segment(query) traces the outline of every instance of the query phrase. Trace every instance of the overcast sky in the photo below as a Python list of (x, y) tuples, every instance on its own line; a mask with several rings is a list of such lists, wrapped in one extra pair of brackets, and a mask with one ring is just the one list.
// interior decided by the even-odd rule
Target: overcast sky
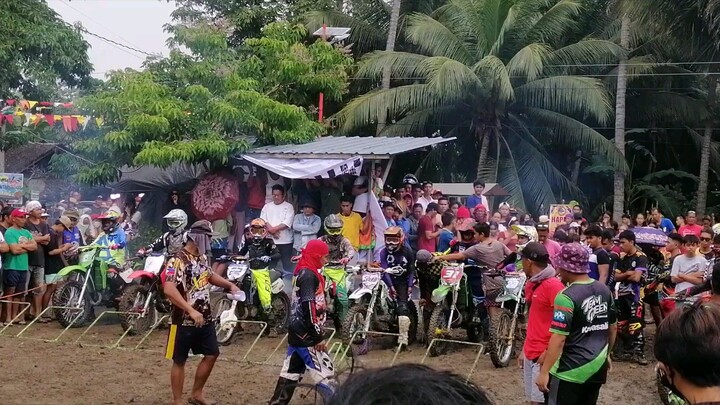
[[(48, 0), (48, 4), (68, 23), (73, 24), (78, 21), (89, 31), (114, 41), (151, 54), (160, 53), (167, 56), (168, 49), (165, 43), (168, 36), (163, 30), (163, 25), (171, 21), (170, 14), (175, 8), (174, 2), (169, 3), (165, 0)], [(91, 46), (89, 54), (94, 70), (93, 77), (104, 78), (106, 71), (128, 67), (138, 69), (146, 58), (143, 54), (112, 44), (88, 34), (84, 34), (86, 40)]]

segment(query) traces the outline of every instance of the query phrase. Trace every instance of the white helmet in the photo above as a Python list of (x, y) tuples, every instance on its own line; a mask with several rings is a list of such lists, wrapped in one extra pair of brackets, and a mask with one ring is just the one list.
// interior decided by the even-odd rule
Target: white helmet
[(183, 210), (179, 209), (172, 209), (167, 215), (163, 217), (166, 221), (169, 228), (176, 233), (180, 231), (184, 230), (187, 225), (188, 221), (188, 216)]
[(523, 236), (529, 240), (524, 243), (516, 243), (516, 249), (517, 253), (520, 254), (525, 246), (529, 243), (538, 241), (538, 235), (536, 230), (534, 226), (518, 225), (512, 225), (511, 228), (514, 233), (519, 237)]

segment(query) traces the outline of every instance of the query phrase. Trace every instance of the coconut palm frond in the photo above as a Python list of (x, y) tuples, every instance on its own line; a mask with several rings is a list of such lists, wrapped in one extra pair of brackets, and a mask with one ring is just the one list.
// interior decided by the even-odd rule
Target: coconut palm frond
[(507, 65), (507, 70), (510, 76), (521, 78), (527, 82), (533, 81), (540, 76), (543, 70), (544, 62), (550, 52), (550, 48), (543, 44), (533, 43), (527, 45), (515, 54), (510, 60)]
[(588, 77), (568, 76), (554, 76), (529, 82), (515, 88), (517, 103), (524, 106), (531, 107), (579, 116), (586, 114), (602, 124), (609, 122), (613, 113), (613, 108), (610, 96), (600, 80)]
[(406, 17), (407, 26), (405, 30), (405, 35), (407, 40), (417, 46), (420, 51), (431, 56), (444, 56), (459, 61), (468, 65), (472, 65), (473, 57), (466, 45), (457, 35), (446, 26), (428, 15), (414, 13)]

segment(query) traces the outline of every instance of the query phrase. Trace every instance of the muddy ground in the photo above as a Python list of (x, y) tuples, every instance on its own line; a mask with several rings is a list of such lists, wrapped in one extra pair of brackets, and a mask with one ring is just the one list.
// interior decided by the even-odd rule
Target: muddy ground
[[(54, 344), (35, 339), (53, 339), (63, 330), (58, 324), (34, 325), (19, 337), (14, 337), (23, 329), (19, 326), (8, 327), (0, 337), (0, 403), (5, 405), (24, 404), (166, 404), (170, 403), (169, 376), (170, 362), (162, 357), (167, 331), (159, 330), (153, 333), (140, 350), (133, 350), (140, 338), (129, 336), (122, 340), (118, 350), (100, 346), (113, 345), (123, 332), (114, 314), (109, 315), (77, 341), (84, 329), (71, 329)], [(216, 400), (220, 404), (264, 404), (271, 396), (283, 356), (284, 344), (271, 356), (281, 339), (263, 337), (248, 355), (247, 360), (258, 362), (268, 361), (266, 365), (252, 364), (242, 360), (255, 337), (251, 326), (228, 345), (221, 348), (222, 355), (211, 376), (207, 388), (207, 397)], [(659, 404), (655, 389), (651, 357), (651, 365), (643, 367), (629, 364), (613, 364), (608, 384), (601, 390), (600, 404)], [(477, 368), (471, 378), (473, 382), (485, 388), (499, 405), (524, 404), (521, 372), (514, 364), (504, 369), (495, 369), (488, 356), (482, 355)], [(467, 374), (475, 357), (474, 349), (464, 345), (447, 355), (428, 359), (426, 363), (437, 368), (447, 369), (463, 375)], [(380, 367), (389, 364), (394, 353), (392, 349), (380, 347), (379, 342), (369, 354), (361, 357), (360, 363), (366, 368)], [(420, 362), (425, 351), (424, 347), (415, 344), (409, 352), (400, 353), (397, 362)], [(185, 386), (188, 393), (197, 359), (188, 363)], [(308, 401), (296, 400), (297, 405)]]

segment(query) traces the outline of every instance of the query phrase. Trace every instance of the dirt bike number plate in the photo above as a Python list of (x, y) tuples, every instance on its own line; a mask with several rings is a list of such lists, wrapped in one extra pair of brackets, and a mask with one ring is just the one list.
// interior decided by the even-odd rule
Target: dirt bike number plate
[(247, 265), (230, 264), (228, 268), (227, 273), (228, 279), (231, 281), (237, 280), (242, 278), (245, 274), (247, 270)]
[(450, 285), (454, 285), (460, 282), (461, 278), (462, 280), (463, 273), (462, 269), (458, 267), (444, 267), (441, 271), (441, 279), (445, 284)]
[(156, 275), (159, 274), (165, 261), (164, 256), (148, 256), (145, 261), (144, 268), (145, 271)]
[(376, 286), (381, 279), (381, 274), (377, 273), (364, 273), (362, 276), (362, 283), (365, 288), (372, 289)]
[(506, 279), (505, 284), (505, 288), (507, 292), (515, 294), (519, 292), (521, 281), (522, 280), (518, 277), (512, 277), (508, 276)]

